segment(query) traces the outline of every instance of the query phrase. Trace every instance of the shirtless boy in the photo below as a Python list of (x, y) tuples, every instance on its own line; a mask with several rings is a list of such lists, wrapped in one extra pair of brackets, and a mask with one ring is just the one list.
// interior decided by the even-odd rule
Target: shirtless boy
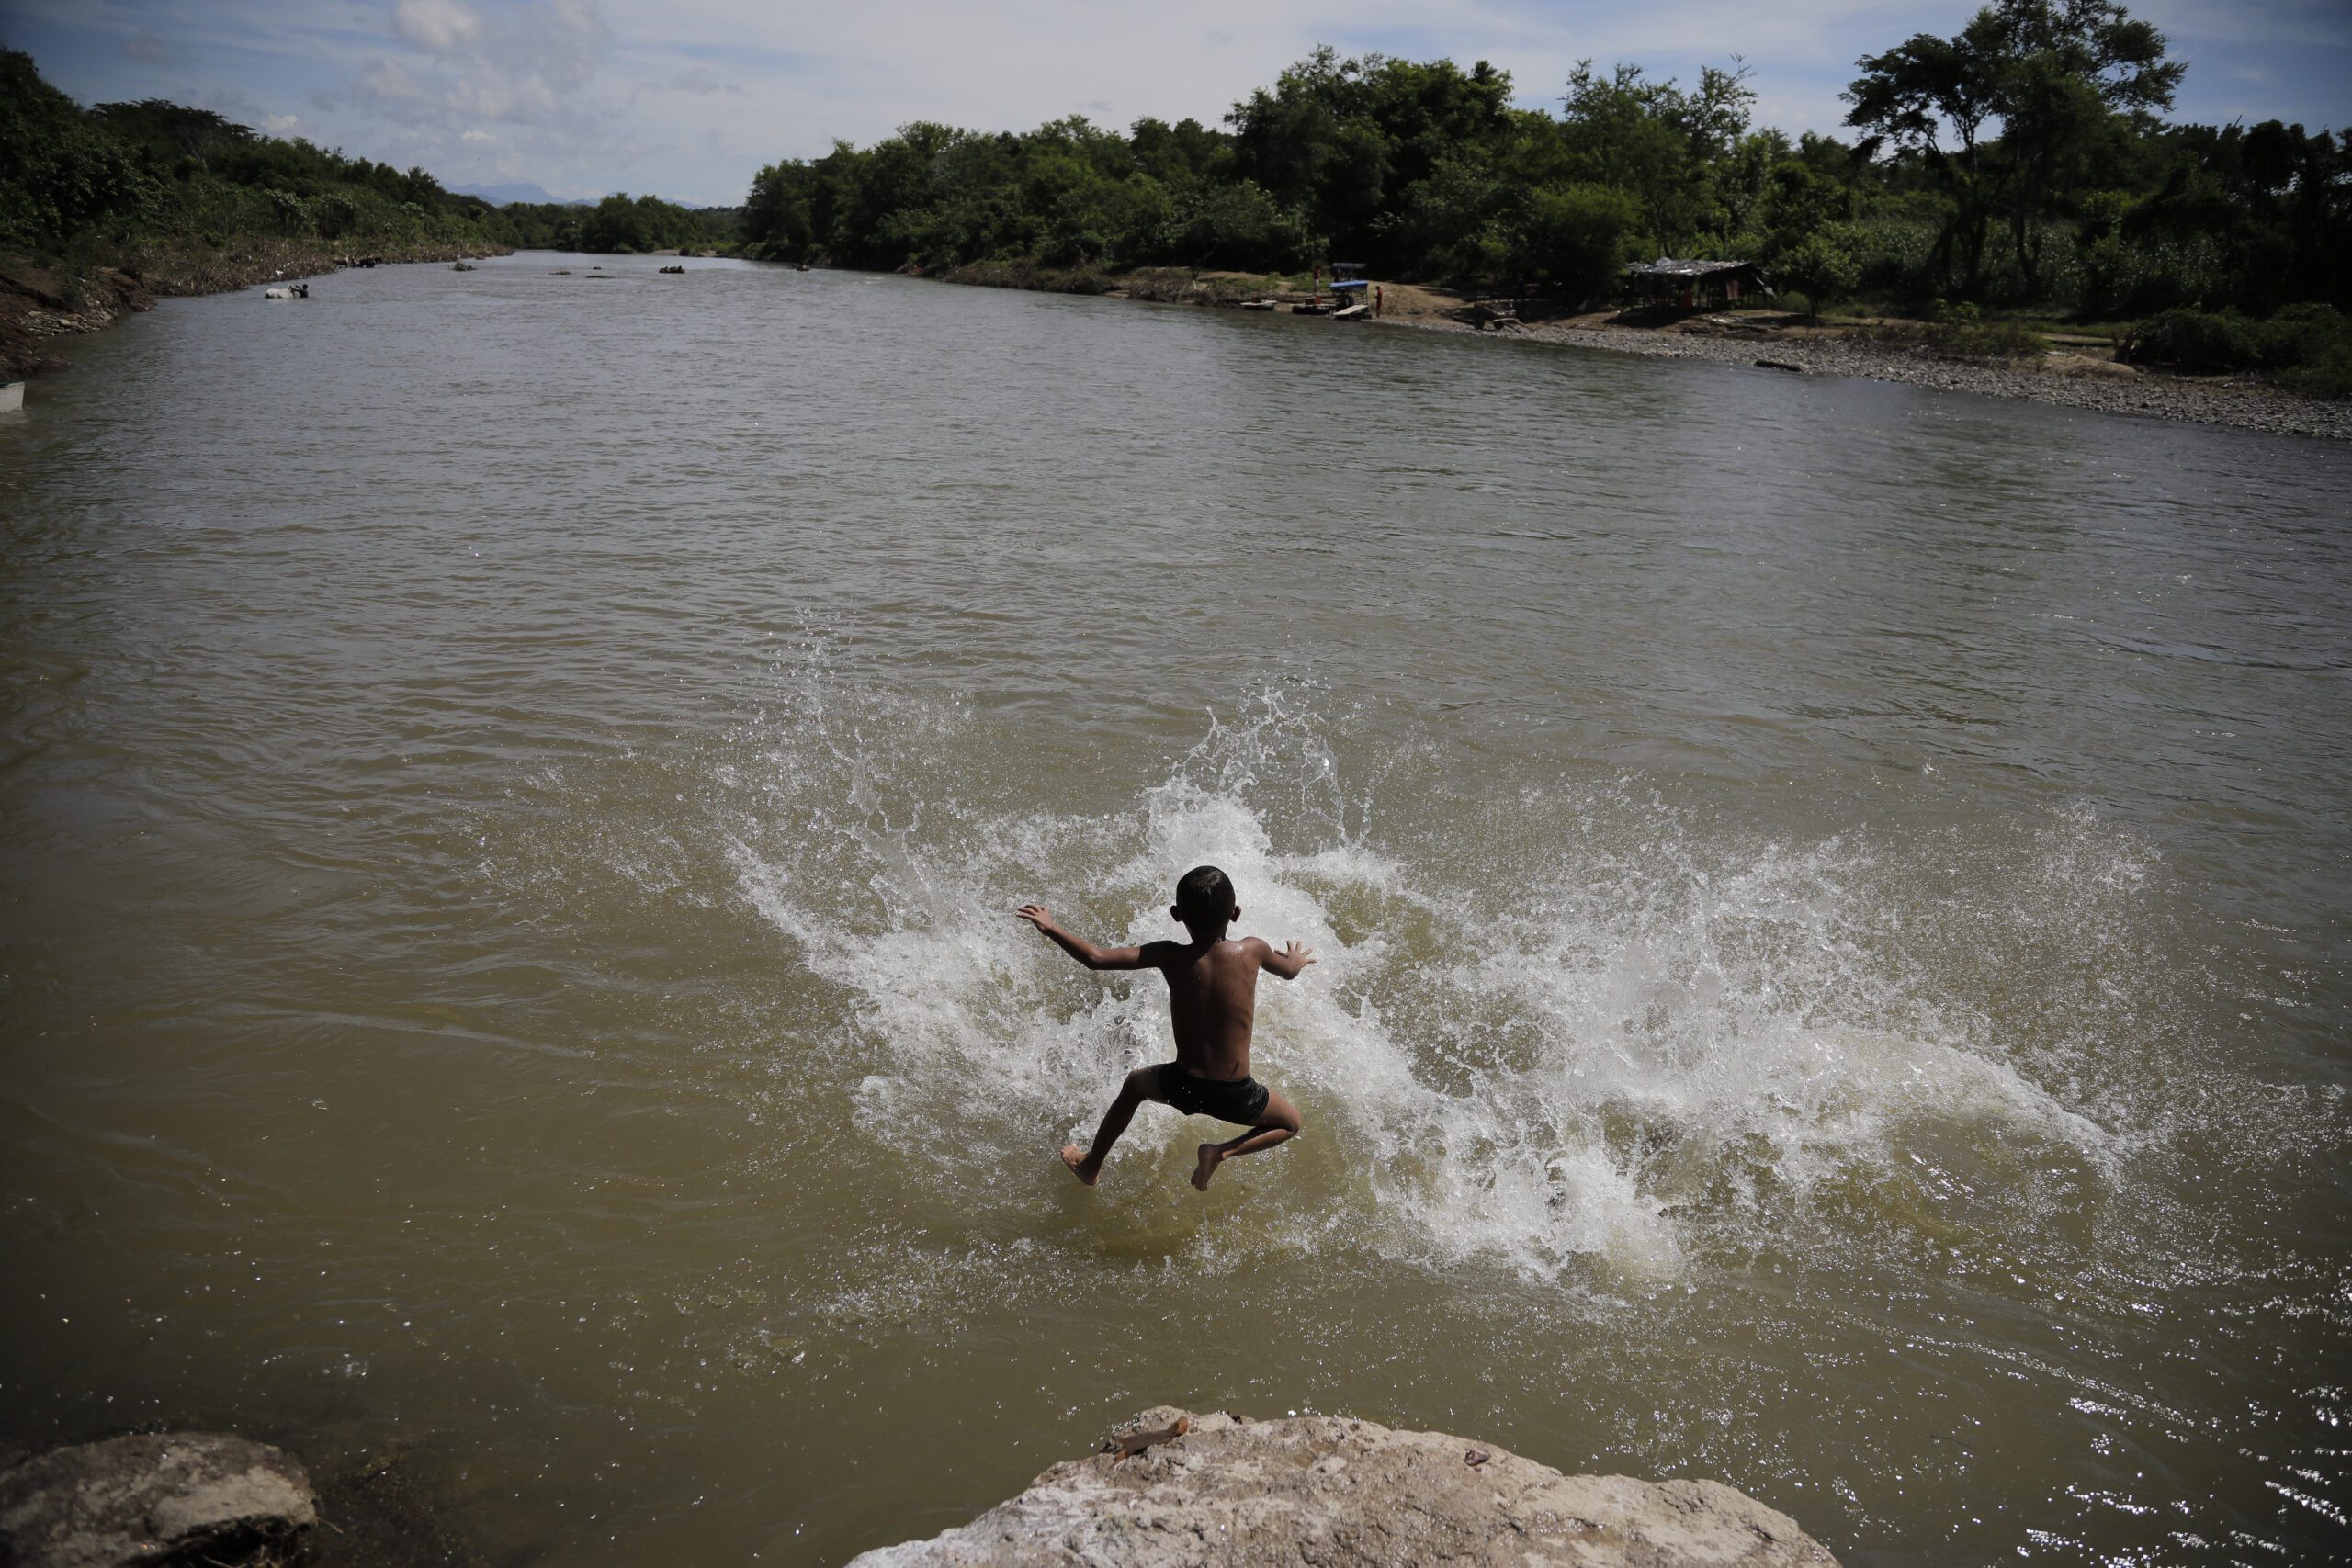
[(1301, 1126), (1298, 1111), (1285, 1097), (1256, 1082), (1250, 1073), (1257, 979), (1261, 970), (1292, 980), (1313, 960), (1312, 951), (1291, 942), (1279, 953), (1261, 938), (1227, 939), (1227, 928), (1240, 916), (1231, 881), (1216, 867), (1202, 865), (1181, 878), (1170, 915), (1188, 931), (1188, 942), (1158, 941), (1136, 947), (1104, 948), (1065, 931), (1041, 905), (1026, 905), (1016, 912), (1080, 963), (1094, 970), (1158, 969), (1169, 985), (1177, 1060), (1131, 1072), (1101, 1122), (1091, 1151), (1069, 1144), (1060, 1153), (1080, 1182), (1095, 1185), (1106, 1156), (1142, 1101), (1150, 1100), (1250, 1129), (1224, 1144), (1199, 1144), (1192, 1185), (1204, 1191), (1222, 1160), (1275, 1146), (1295, 1135)]

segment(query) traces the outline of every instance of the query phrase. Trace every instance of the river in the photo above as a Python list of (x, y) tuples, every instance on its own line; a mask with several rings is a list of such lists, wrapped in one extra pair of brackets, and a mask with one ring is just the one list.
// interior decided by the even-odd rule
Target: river
[[(2352, 449), (1885, 385), (1295, 320), (723, 264), (522, 254), (468, 272), (395, 266), (318, 279), (309, 301), (179, 300), (89, 341), (0, 428), (6, 722), (0, 772), (0, 1440), (51, 1443), (153, 1422), (234, 1426), (334, 1469), (392, 1452), (480, 1550), (503, 1562), (818, 1562), (960, 1523), (1143, 1405), (1338, 1412), (1493, 1442), (1566, 1470), (1719, 1478), (1791, 1514), (1851, 1564), (2288, 1561), (2346, 1549), (2352, 1292), (2351, 902)], [(1234, 875), (1247, 931), (1318, 950), (1301, 981), (1264, 986), (1257, 1070), (1303, 1108), (1305, 1135), (1188, 1188), (1197, 1123), (1149, 1107), (1091, 1192), (1057, 1163), (1131, 1067), (1168, 1054), (1156, 980), (1081, 971), (1012, 917), (1032, 898), (1102, 941), (1167, 937), (1173, 879), (1204, 860)]]

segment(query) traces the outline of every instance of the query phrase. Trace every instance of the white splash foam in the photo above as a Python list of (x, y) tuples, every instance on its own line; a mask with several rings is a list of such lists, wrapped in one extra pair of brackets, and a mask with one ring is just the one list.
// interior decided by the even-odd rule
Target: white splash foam
[[(1011, 919), (1017, 903), (1077, 897), (1072, 920), (1109, 942), (1172, 934), (1166, 911), (1174, 877), (1196, 863), (1222, 864), (1240, 888), (1244, 931), (1313, 945), (1321, 959), (1303, 984), (1262, 987), (1259, 1072), (1292, 1094), (1361, 1179), (1277, 1210), (1275, 1235), (1307, 1247), (1331, 1235), (1336, 1203), (1346, 1242), (1441, 1265), (1484, 1258), (1543, 1278), (1590, 1260), (1632, 1276), (1671, 1277), (1726, 1227), (1786, 1226), (1817, 1185), (1860, 1169), (1883, 1176), (1924, 1148), (2032, 1139), (2097, 1172), (2113, 1146), (2096, 1121), (2053, 1098), (1998, 1049), (1981, 1016), (1957, 1016), (1925, 986), (1871, 855), (1835, 840), (1807, 847), (1700, 843), (1669, 809), (1618, 791), (1552, 804), (1559, 836), (1519, 886), (1498, 886), (1450, 863), (1442, 842), (1415, 857), (1374, 843), (1371, 795), (1349, 797), (1339, 760), (1298, 692), (1265, 694), (1137, 793), (1133, 813), (1102, 818), (1001, 808), (960, 792), (980, 720), (956, 707), (887, 696), (808, 671), (768, 723), (753, 799), (729, 792), (730, 852), (743, 896), (814, 976), (843, 995), (848, 1028), (812, 1049), (850, 1084), (858, 1126), (909, 1158), (991, 1171), (1059, 1136), (1084, 1136), (1121, 1072), (1168, 1055), (1165, 1001), (1154, 976), (1087, 976)], [(1161, 1150), (1186, 1134), (1178, 1118), (1144, 1115), (1125, 1146)]]

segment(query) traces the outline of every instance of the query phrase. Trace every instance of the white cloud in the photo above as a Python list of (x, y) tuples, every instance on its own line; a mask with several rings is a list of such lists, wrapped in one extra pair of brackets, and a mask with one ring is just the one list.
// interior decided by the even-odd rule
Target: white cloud
[(403, 39), (432, 53), (447, 55), (458, 52), (478, 40), (484, 31), (481, 17), (460, 0), (398, 0), (393, 11), (392, 30)]
[(511, 8), (494, 22), (458, 0), (397, 0), (390, 32), (413, 51), (406, 58), (382, 52), (369, 56), (347, 85), (354, 101), (407, 124), (425, 124), (454, 118), (486, 118), (585, 133), (594, 117), (586, 95), (612, 37), (594, 0), (549, 0)]

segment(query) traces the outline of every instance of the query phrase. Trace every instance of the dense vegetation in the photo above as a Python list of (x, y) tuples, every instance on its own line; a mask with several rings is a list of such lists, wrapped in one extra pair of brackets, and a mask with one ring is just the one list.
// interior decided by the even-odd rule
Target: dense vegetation
[(2118, 321), (2181, 309), (2264, 317), (2292, 302), (2352, 303), (2352, 148), (2329, 132), (2274, 122), (2221, 128), (2164, 121), (2185, 66), (2168, 59), (2164, 36), (2109, 0), (1996, 0), (1951, 39), (1922, 34), (1861, 61), (1847, 96), (1853, 141), (1757, 127), (1745, 68), (1707, 69), (1692, 87), (1627, 66), (1577, 68), (1555, 113), (1512, 107), (1510, 78), (1491, 66), (1317, 52), (1233, 107), (1220, 127), (1141, 119), (1125, 135), (1073, 117), (1017, 135), (917, 123), (883, 141), (760, 170), (744, 209), (744, 240), (761, 254), (857, 266), (943, 269), (985, 263), (1113, 271), (1150, 265), (1283, 270), (1336, 254), (1397, 276), (1606, 296), (1626, 260), (1663, 254), (1752, 258), (1815, 310), (1860, 293), (1925, 312), (1941, 302)]
[(1286, 274), (1338, 255), (1396, 276), (1605, 300), (1628, 260), (1661, 255), (1750, 258), (1816, 313), (1852, 299), (1943, 321), (1973, 342), (2006, 315), (2128, 326), (2126, 357), (2203, 368), (2259, 367), (2307, 390), (2352, 394), (2352, 137), (2277, 122), (2216, 127), (2165, 120), (2184, 70), (2159, 32), (2111, 0), (1994, 0), (1950, 39), (1923, 33), (1860, 61), (1847, 96), (1851, 140), (1756, 126), (1746, 68), (1706, 69), (1690, 87), (1628, 64), (1573, 71), (1555, 112), (1513, 107), (1510, 77), (1492, 67), (1317, 51), (1231, 107), (1219, 126), (1142, 118), (1123, 134), (1073, 116), (1017, 134), (916, 123), (878, 142), (762, 168), (741, 209), (695, 211), (650, 197), (612, 196), (593, 206), (490, 204), (446, 190), (432, 175), (257, 133), (209, 111), (154, 100), (84, 109), (45, 82), (24, 53), (0, 50), (0, 250), (145, 267), (162, 288), (217, 287), (260, 265), (356, 253), (421, 255), (521, 245), (614, 252), (692, 248), (1092, 288), (1138, 267)]
[(695, 211), (650, 197), (611, 196), (594, 207), (514, 206), (502, 209), (445, 189), (432, 175), (256, 132), (210, 111), (156, 100), (83, 108), (41, 78), (29, 56), (0, 50), (0, 251), (146, 266), (198, 288), (214, 278), (209, 260), (236, 254), (430, 254), (532, 245), (605, 251), (717, 247), (732, 240), (733, 210)]
[(340, 249), (386, 250), (432, 246), (490, 248), (503, 241), (488, 204), (446, 192), (431, 175), (258, 134), (211, 111), (153, 100), (84, 109), (40, 78), (28, 55), (0, 51), (0, 249), (125, 260), (164, 251), (199, 255), (260, 240), (309, 242)]
[(608, 196), (593, 206), (550, 203), (513, 203), (497, 209), (496, 217), (508, 242), (517, 247), (582, 251), (604, 254), (649, 252), (673, 249), (718, 250), (733, 244), (739, 209), (690, 209), (650, 196), (629, 197), (626, 193)]

